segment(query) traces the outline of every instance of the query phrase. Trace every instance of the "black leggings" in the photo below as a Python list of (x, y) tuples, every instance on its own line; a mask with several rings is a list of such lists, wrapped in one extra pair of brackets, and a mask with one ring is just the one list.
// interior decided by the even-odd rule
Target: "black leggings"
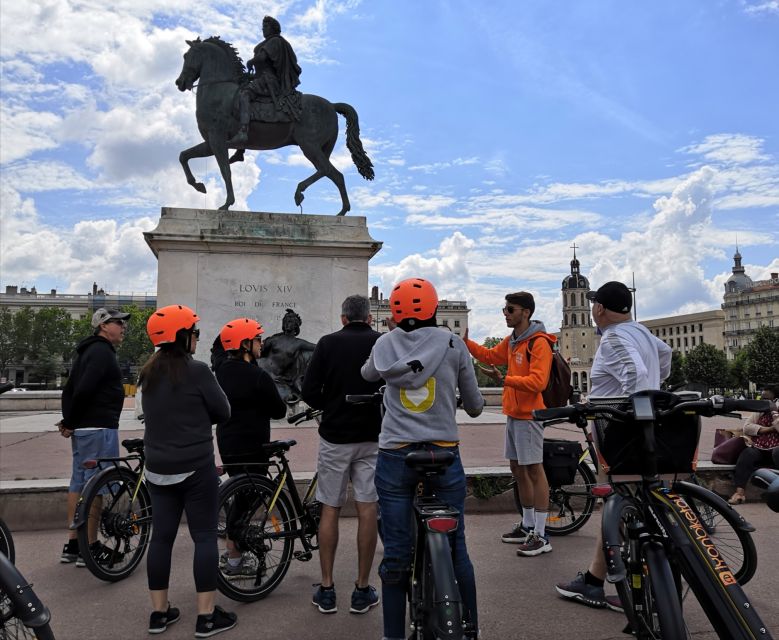
[(148, 482), (153, 512), (153, 531), (147, 558), (147, 571), (149, 590), (166, 590), (169, 585), (172, 550), (183, 512), (186, 512), (188, 528), (195, 547), (193, 569), (196, 589), (198, 593), (216, 590), (218, 563), (217, 530), (218, 510), (218, 482), (215, 467), (211, 465), (197, 471), (182, 482), (171, 485), (156, 485)]
[(757, 449), (753, 447), (747, 447), (741, 453), (737, 461), (734, 473), (734, 483), (737, 488), (746, 488), (748, 481), (756, 469), (763, 467), (768, 467), (779, 468), (779, 447), (769, 450)]

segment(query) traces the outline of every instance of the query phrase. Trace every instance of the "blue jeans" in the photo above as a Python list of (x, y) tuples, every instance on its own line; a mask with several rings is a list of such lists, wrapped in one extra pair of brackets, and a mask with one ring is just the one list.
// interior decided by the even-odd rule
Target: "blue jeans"
[(413, 501), (419, 479), (416, 473), (405, 465), (405, 455), (414, 450), (451, 451), (456, 454), (455, 460), (443, 475), (433, 477), (430, 482), (436, 496), (460, 511), (460, 519), (454, 542), (454, 568), (465, 610), (474, 626), (478, 628), (475, 578), (473, 566), (468, 555), (465, 539), (464, 506), (466, 491), (466, 480), (458, 448), (442, 447), (427, 443), (418, 443), (396, 450), (381, 449), (378, 456), (375, 478), (383, 529), (384, 557), (378, 570), (382, 581), (382, 597), (384, 638), (406, 638), (406, 604), (408, 583), (412, 566), (412, 550), (415, 543)]

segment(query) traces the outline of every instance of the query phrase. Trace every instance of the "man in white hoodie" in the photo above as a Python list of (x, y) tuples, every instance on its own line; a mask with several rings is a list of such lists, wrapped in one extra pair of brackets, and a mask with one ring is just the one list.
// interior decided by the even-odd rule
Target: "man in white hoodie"
[(383, 378), (386, 383), (384, 398), (385, 413), (379, 438), (379, 450), (375, 479), (383, 525), (384, 556), (379, 569), (382, 585), (384, 640), (401, 640), (405, 637), (406, 615), (406, 594), (413, 547), (412, 506), (418, 482), (417, 474), (405, 465), (405, 455), (416, 450), (445, 450), (455, 453), (455, 461), (442, 475), (431, 479), (437, 496), (461, 512), (454, 544), (455, 571), (465, 609), (474, 628), (478, 629), (474, 570), (466, 549), (463, 514), (466, 480), (459, 454), (456, 414), (458, 388), (465, 412), (474, 417), (481, 413), (485, 401), (479, 392), (469, 352), (459, 336), (436, 326), (437, 294), (431, 283), (418, 277), (399, 282), (390, 295), (390, 308), (398, 328), (379, 337), (361, 373), (365, 379), (371, 381)]

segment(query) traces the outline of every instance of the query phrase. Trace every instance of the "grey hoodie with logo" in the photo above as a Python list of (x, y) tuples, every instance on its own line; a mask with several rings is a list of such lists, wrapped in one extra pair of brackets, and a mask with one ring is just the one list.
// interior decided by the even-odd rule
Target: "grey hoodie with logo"
[(455, 442), (459, 440), (455, 415), (458, 389), (466, 412), (474, 418), (482, 412), (484, 400), (479, 391), (470, 355), (461, 338), (445, 329), (424, 327), (410, 332), (398, 328), (378, 338), (361, 372), (366, 381), (375, 381), (383, 377), (386, 383), (384, 398), (385, 413), (379, 438), (380, 448), (395, 448), (404, 444), (419, 442)]

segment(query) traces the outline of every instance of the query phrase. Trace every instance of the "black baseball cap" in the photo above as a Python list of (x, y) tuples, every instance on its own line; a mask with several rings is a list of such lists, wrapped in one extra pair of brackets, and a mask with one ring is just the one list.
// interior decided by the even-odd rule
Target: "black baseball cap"
[(601, 286), (597, 291), (591, 291), (587, 293), (586, 298), (592, 302), (597, 302), (601, 304), (606, 308), (617, 313), (630, 313), (632, 306), (632, 299), (631, 292), (625, 284), (615, 281), (610, 281)]

